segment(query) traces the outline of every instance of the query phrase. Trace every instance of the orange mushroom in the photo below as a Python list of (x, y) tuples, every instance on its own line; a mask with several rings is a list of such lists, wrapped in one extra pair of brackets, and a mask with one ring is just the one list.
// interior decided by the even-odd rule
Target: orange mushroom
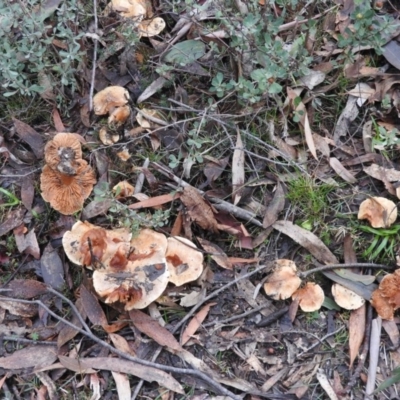
[(102, 90), (96, 94), (93, 98), (93, 107), (95, 115), (103, 115), (111, 113), (118, 107), (121, 107), (126, 105), (130, 99), (129, 92), (124, 88), (120, 86), (111, 86)]
[(339, 306), (347, 310), (354, 310), (360, 308), (365, 302), (364, 298), (357, 294), (351, 290), (339, 284), (335, 283), (332, 287), (331, 291), (335, 301)]
[(81, 143), (85, 141), (79, 134), (73, 133), (59, 133), (54, 136), (54, 138), (47, 143), (44, 150), (46, 164), (51, 168), (67, 175), (75, 175), (78, 167), (76, 161), (82, 159)]
[(312, 282), (308, 282), (304, 287), (299, 289), (292, 295), (292, 299), (299, 302), (300, 309), (305, 312), (311, 312), (316, 311), (320, 309), (324, 301), (325, 297), (324, 293), (321, 287), (317, 284)]
[(372, 197), (365, 200), (360, 204), (358, 215), (358, 219), (367, 219), (370, 223), (372, 227), (377, 228), (385, 228), (389, 227), (396, 221), (398, 212), (396, 205), (393, 201), (382, 197)]
[(281, 260), (276, 260), (276, 268), (273, 272), (268, 278), (264, 285), (264, 289), (267, 295), (271, 297), (276, 300), (283, 300), (288, 298), (292, 296), (295, 291), (299, 288), (301, 283), (301, 279), (297, 275), (297, 267), (293, 261), (284, 259), (279, 259)]
[(73, 175), (63, 174), (57, 170), (53, 170), (49, 165), (44, 165), (40, 179), (40, 185), (43, 199), (48, 202), (56, 210), (65, 215), (70, 215), (82, 209), (84, 202), (89, 196), (96, 181), (93, 169), (83, 160), (74, 160), (75, 174)]

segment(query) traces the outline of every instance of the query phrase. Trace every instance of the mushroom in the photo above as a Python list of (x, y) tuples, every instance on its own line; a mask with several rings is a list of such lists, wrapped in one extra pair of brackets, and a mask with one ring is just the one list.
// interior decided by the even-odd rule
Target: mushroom
[(358, 219), (367, 219), (370, 223), (372, 227), (377, 228), (385, 228), (389, 227), (396, 221), (397, 217), (397, 208), (395, 203), (385, 198), (381, 197), (372, 197), (365, 200), (360, 204), (358, 215)]
[(275, 300), (286, 299), (292, 296), (295, 291), (299, 288), (301, 283), (301, 279), (297, 275), (297, 267), (293, 261), (284, 259), (279, 259), (281, 260), (276, 260), (277, 267), (269, 277), (264, 285), (264, 289), (267, 295), (271, 297)]
[(168, 284), (170, 275), (166, 263), (165, 255), (167, 247), (167, 240), (164, 235), (153, 231), (149, 229), (144, 229), (139, 232), (138, 236), (132, 239), (130, 243), (131, 247), (127, 255), (128, 263), (122, 268), (117, 268), (112, 266), (106, 270), (95, 270), (93, 274), (93, 285), (97, 293), (108, 303), (120, 302), (125, 304), (125, 310), (144, 308), (161, 296)]
[(125, 106), (118, 107), (111, 111), (108, 119), (108, 123), (111, 124), (121, 125), (122, 124), (129, 118), (130, 114), (130, 107), (127, 105), (123, 105)]
[(339, 284), (336, 283), (332, 285), (332, 294), (336, 303), (341, 307), (347, 310), (354, 310), (360, 308), (365, 302), (364, 298), (363, 298), (354, 292), (350, 290)]
[(134, 193), (135, 188), (127, 181), (122, 181), (120, 182), (114, 186), (112, 190), (115, 194), (117, 199), (119, 199), (129, 197), (133, 195)]
[(383, 319), (393, 320), (394, 315), (394, 311), (400, 308), (400, 268), (392, 273), (394, 274), (389, 274), (384, 277), (380, 283), (379, 288), (372, 293), (371, 304), (376, 310), (379, 316)]
[(130, 99), (129, 92), (124, 88), (120, 86), (111, 86), (102, 90), (96, 94), (93, 98), (93, 107), (95, 115), (103, 115), (111, 113), (118, 107), (121, 107), (126, 105)]
[(301, 309), (305, 312), (312, 312), (320, 309), (323, 303), (325, 298), (324, 293), (321, 287), (317, 284), (312, 282), (308, 282), (304, 287), (299, 289), (292, 295), (292, 299), (295, 301), (297, 300)]
[(159, 34), (166, 26), (166, 25), (165, 21), (161, 18), (160, 17), (156, 17), (155, 19), (142, 21), (139, 25), (139, 33), (141, 37), (151, 37)]
[(72, 229), (64, 234), (62, 241), (65, 253), (72, 262), (78, 265), (83, 265), (89, 267), (96, 262), (100, 263), (100, 267), (106, 268), (113, 264), (114, 269), (122, 268), (121, 265), (128, 263), (127, 254), (129, 253), (130, 241), (132, 234), (125, 228), (111, 230), (107, 230), (96, 226), (86, 221), (84, 222), (78, 221), (73, 225)]
[(99, 138), (103, 144), (107, 146), (112, 145), (118, 142), (119, 140), (119, 135), (117, 134), (108, 133), (106, 128), (104, 127), (102, 127), (99, 131)]
[(40, 185), (43, 199), (48, 202), (56, 210), (65, 215), (70, 215), (82, 209), (84, 202), (89, 196), (96, 181), (94, 172), (84, 159), (74, 161), (75, 175), (68, 175), (52, 169), (47, 165), (44, 166), (40, 179)]
[(68, 175), (75, 175), (78, 166), (76, 161), (82, 159), (81, 143), (85, 141), (79, 134), (73, 133), (59, 133), (54, 136), (54, 138), (47, 143), (44, 150), (45, 160), (47, 165), (54, 170), (57, 170), (61, 173)]
[(180, 286), (188, 282), (196, 280), (201, 274), (203, 270), (203, 255), (191, 241), (181, 237), (177, 236), (168, 238), (168, 245), (166, 255), (167, 264), (170, 272), (170, 281), (177, 286)]
[(106, 11), (113, 10), (119, 12), (121, 16), (128, 18), (134, 18), (138, 20), (142, 19), (146, 16), (147, 12), (146, 2), (139, 0), (112, 0), (108, 5)]

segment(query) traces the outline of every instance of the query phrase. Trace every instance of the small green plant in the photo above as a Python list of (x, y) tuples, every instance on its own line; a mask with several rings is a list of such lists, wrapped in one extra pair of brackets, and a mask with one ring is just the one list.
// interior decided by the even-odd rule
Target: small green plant
[(0, 193), (4, 195), (8, 198), (8, 202), (0, 204), (0, 208), (5, 207), (11, 207), (20, 204), (20, 202), (18, 198), (15, 195), (3, 188), (0, 188)]
[(396, 146), (400, 145), (400, 137), (398, 136), (400, 132), (395, 128), (390, 131), (388, 131), (385, 127), (381, 126), (376, 123), (375, 119), (372, 118), (372, 123), (374, 128), (375, 134), (372, 139), (372, 145), (373, 149), (384, 151), (392, 148)]
[(363, 253), (363, 257), (364, 257), (372, 261), (375, 261), (381, 259), (395, 259), (396, 246), (399, 240), (400, 225), (394, 225), (389, 228), (384, 228), (378, 229), (367, 226), (361, 225), (360, 228), (362, 231), (370, 233), (374, 235), (374, 237), (371, 243), (367, 249)]

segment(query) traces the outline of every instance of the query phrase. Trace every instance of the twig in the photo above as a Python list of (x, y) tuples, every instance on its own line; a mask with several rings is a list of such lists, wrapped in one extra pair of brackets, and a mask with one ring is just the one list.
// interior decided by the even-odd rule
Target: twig
[(261, 320), (260, 322), (255, 325), (258, 327), (265, 327), (269, 325), (285, 314), (289, 309), (289, 308), (290, 307), (286, 306), (281, 309), (274, 312), (269, 315)]
[[(141, 192), (142, 190), (143, 185), (145, 177), (144, 173), (142, 171), (138, 177), (135, 186), (134, 194), (137, 194)], [(146, 158), (143, 164), (142, 168), (148, 168), (149, 162), (149, 158)]]
[(53, 341), (40, 341), (29, 339), (19, 337), (15, 336), (10, 336), (4, 335), (6, 336), (1, 336), (1, 339), (8, 341), (12, 341), (24, 343), (27, 343), (35, 345), (47, 345), (56, 346), (57, 344), (57, 342)]
[(391, 270), (396, 268), (386, 265), (371, 263), (347, 263), (345, 264), (339, 264), (321, 265), (317, 267), (310, 270), (299, 273), (299, 277), (304, 279), (305, 278), (310, 275), (317, 272), (327, 270), (338, 268), (354, 268), (358, 267), (363, 268), (361, 267), (370, 268), (378, 268)]
[[(113, 353), (119, 356), (135, 363), (159, 369), (168, 372), (186, 375), (193, 375), (203, 380), (217, 391), (224, 395), (236, 400), (242, 400), (241, 397), (237, 396), (217, 382), (215, 381), (206, 374), (198, 370), (173, 367), (160, 364), (134, 357), (116, 348), (94, 335), (90, 330), (83, 329), (75, 325), (69, 321), (58, 315), (40, 300), (29, 300), (17, 299), (5, 297), (1, 297), (1, 301), (6, 301), (19, 302), (27, 304), (37, 304), (50, 314), (50, 315), (101, 345)], [(83, 319), (82, 317), (72, 302), (67, 299), (63, 295), (51, 288), (49, 288), (49, 292), (53, 293), (62, 299), (66, 299), (68, 304), (73, 306), (72, 309), (80, 321), (81, 323)], [(83, 326), (88, 325), (83, 321)]]
[[(91, 82), (89, 96), (89, 111), (92, 111), (93, 107), (93, 97), (95, 80), (97, 56), (98, 41), (96, 37), (94, 35), (93, 37), (94, 45), (93, 54), (92, 67)], [(95, 31), (96, 35), (98, 31), (97, 5), (97, 0), (93, 0), (93, 6)]]

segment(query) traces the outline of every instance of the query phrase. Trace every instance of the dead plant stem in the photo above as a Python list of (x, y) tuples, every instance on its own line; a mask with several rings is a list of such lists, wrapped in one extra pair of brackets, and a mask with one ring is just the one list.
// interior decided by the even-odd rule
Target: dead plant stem
[[(93, 37), (94, 46), (93, 53), (92, 67), (91, 80), (89, 96), (89, 111), (92, 111), (93, 107), (93, 98), (95, 79), (96, 70), (98, 41), (96, 37)], [(97, 35), (98, 29), (97, 6), (97, 0), (93, 0), (94, 25), (95, 30), (95, 34)]]

